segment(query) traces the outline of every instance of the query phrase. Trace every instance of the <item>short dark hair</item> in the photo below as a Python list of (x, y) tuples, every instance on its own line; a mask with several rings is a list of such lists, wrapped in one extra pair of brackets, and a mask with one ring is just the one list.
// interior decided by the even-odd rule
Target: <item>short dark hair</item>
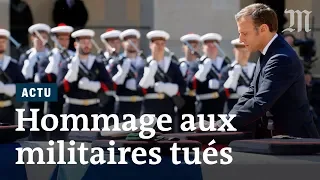
[(248, 16), (251, 17), (253, 21), (255, 26), (258, 27), (262, 25), (262, 24), (266, 24), (271, 32), (277, 32), (278, 30), (278, 20), (276, 12), (268, 6), (264, 4), (260, 3), (256, 3), (248, 6), (247, 6), (239, 11), (235, 16), (235, 19), (238, 21), (240, 18)]

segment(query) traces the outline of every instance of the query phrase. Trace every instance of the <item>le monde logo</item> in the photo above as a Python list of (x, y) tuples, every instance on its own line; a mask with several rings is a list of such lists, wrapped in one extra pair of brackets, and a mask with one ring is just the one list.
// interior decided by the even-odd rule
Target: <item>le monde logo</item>
[[(292, 32), (296, 30), (295, 28), (292, 28), (295, 26), (295, 22), (297, 22), (297, 28), (297, 32), (301, 32), (304, 29), (305, 32), (309, 32), (311, 31), (309, 23), (309, 18), (312, 11), (303, 10), (303, 11), (298, 10), (294, 10), (290, 9), (291, 10), (286, 9), (284, 12), (285, 14), (289, 14), (289, 23), (290, 21), (289, 27), (283, 30), (282, 32), (283, 32), (287, 31)], [(302, 19), (304, 15), (304, 25), (303, 27), (303, 23)], [(296, 18), (298, 19), (295, 19)]]

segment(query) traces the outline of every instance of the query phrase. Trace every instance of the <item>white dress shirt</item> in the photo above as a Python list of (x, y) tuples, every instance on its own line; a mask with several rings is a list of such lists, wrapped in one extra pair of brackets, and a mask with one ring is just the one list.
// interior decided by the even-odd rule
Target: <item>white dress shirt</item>
[(273, 37), (265, 47), (262, 52), (263, 55), (265, 55), (268, 49), (271, 44), (278, 36), (278, 34), (275, 34)]

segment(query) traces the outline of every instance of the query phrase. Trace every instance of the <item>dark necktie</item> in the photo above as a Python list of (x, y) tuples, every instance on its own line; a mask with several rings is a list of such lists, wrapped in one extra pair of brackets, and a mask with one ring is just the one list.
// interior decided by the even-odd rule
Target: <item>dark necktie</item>
[(257, 62), (256, 69), (257, 74), (256, 77), (255, 87), (254, 92), (254, 94), (255, 96), (258, 90), (259, 79), (261, 70), (261, 61), (262, 61), (264, 57), (265, 56), (261, 53), (259, 58)]

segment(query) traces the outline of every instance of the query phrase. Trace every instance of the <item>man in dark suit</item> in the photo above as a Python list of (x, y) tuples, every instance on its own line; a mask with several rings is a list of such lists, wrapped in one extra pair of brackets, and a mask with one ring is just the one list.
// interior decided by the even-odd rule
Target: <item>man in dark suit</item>
[[(63, 23), (73, 27), (76, 30), (83, 29), (85, 26), (88, 20), (88, 12), (86, 7), (83, 1), (81, 0), (56, 0), (54, 6), (52, 14), (54, 24), (57, 26), (61, 23)], [(75, 51), (74, 45), (75, 39), (71, 37), (69, 45), (69, 49)]]
[[(229, 113), (237, 116), (232, 119), (231, 124), (239, 131), (255, 130), (255, 138), (265, 138), (277, 135), (287, 135), (306, 138), (319, 138), (319, 134), (316, 130), (310, 113), (305, 84), (303, 67), (295, 51), (290, 46), (281, 36), (277, 34), (278, 26), (278, 21), (276, 13), (269, 7), (263, 4), (253, 4), (246, 7), (236, 14), (235, 18), (237, 23), (240, 41), (244, 43), (250, 52), (259, 51), (261, 54), (259, 58), (253, 80), (248, 91), (241, 97), (237, 103)], [(218, 121), (215, 126), (220, 128), (224, 122)]]
[[(32, 14), (31, 9), (28, 4), (28, 3), (22, 0), (11, 0), (10, 3), (10, 32), (12, 37), (21, 44), (21, 50), (25, 50), (28, 48), (29, 44), (28, 28), (32, 25), (33, 25), (33, 18)], [(20, 56), (22, 52), (18, 49), (16, 47), (13, 43), (10, 43), (10, 53), (13, 59), (19, 59)]]

